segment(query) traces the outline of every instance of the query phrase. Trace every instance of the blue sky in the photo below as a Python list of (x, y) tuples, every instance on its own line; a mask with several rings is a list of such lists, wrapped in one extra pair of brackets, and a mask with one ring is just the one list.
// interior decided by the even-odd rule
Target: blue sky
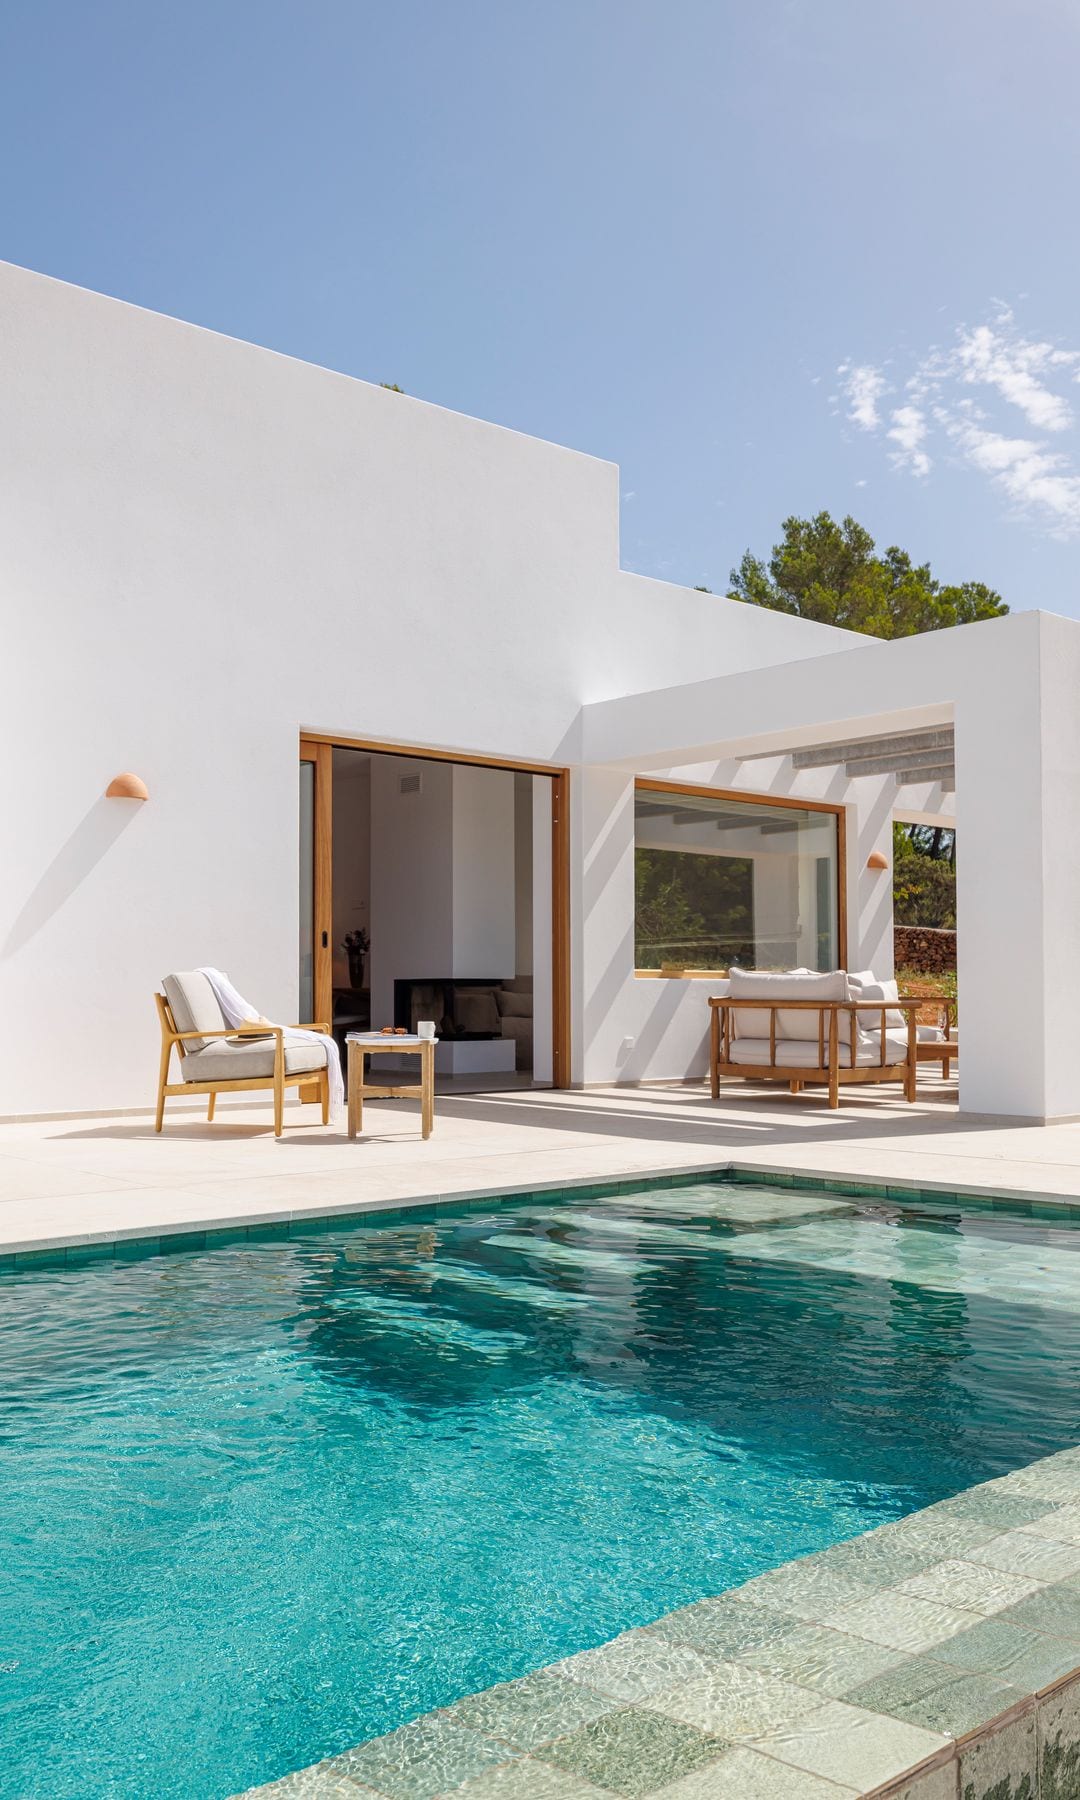
[(0, 12), (0, 257), (145, 305), (618, 461), (623, 469), (622, 556), (627, 568), (720, 590), (745, 547), (766, 553), (788, 512), (853, 511), (882, 543), (899, 542), (948, 580), (986, 579), (1012, 603), (1080, 614), (1080, 332), (1075, 185), (1080, 145), (1080, 8), (1071, 0), (753, 0), (196, 0), (9, 0)]

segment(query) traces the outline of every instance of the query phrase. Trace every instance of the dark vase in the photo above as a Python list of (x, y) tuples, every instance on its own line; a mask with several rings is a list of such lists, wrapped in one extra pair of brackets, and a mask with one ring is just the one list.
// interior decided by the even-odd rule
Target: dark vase
[(362, 989), (365, 985), (365, 972), (366, 952), (359, 949), (349, 948), (348, 957), (350, 985), (355, 989)]

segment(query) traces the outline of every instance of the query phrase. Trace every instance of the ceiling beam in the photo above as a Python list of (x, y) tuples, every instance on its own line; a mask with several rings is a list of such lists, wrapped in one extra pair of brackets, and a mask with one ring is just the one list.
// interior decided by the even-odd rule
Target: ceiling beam
[(919, 767), (896, 770), (896, 781), (899, 786), (939, 782), (946, 789), (955, 790), (955, 766), (949, 762), (936, 767)]
[(818, 768), (851, 761), (864, 757), (887, 757), (897, 759), (909, 754), (930, 750), (953, 753), (954, 735), (952, 727), (946, 726), (905, 733), (832, 742), (793, 752), (791, 758), (794, 769)]
[(951, 745), (946, 747), (910, 750), (905, 753), (882, 756), (862, 756), (847, 760), (844, 765), (846, 775), (850, 778), (887, 774), (902, 769), (935, 768), (954, 763), (954, 753)]

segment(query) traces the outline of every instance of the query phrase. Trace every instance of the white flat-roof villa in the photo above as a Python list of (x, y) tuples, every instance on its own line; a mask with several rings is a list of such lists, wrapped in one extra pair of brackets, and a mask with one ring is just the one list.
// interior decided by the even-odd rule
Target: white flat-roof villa
[[(886, 644), (629, 574), (619, 568), (617, 471), (612, 465), (7, 266), (1, 270), (6, 733), (9, 770), (0, 987), (3, 1116), (133, 1109), (152, 1104), (159, 1037), (149, 997), (170, 968), (218, 965), (273, 1018), (326, 1017), (346, 979), (340, 938), (360, 925), (369, 931), (370, 1024), (392, 1022), (407, 984), (532, 982), (531, 1075), (559, 1086), (688, 1079), (704, 1073), (709, 979), (656, 979), (659, 961), (687, 963), (700, 949), (666, 946), (647, 971), (636, 967), (634, 842), (738, 861), (750, 904), (732, 948), (743, 962), (892, 972), (890, 873), (867, 864), (891, 853), (892, 819), (960, 824), (959, 941), (966, 1041), (958, 1084), (962, 1110), (1041, 1122), (1080, 1115), (1078, 845), (1080, 841), (1080, 626), (1036, 612)], [(465, 1039), (445, 1068), (493, 1074), (514, 1069), (513, 1038)], [(146, 784), (148, 802), (103, 797), (112, 778), (130, 770)], [(63, 1040), (73, 1006), (87, 1036)]]
[[(1080, 1744), (1080, 1258), (1080, 772), (1080, 623), (1037, 611), (886, 643), (632, 574), (619, 567), (619, 472), (612, 464), (16, 268), (0, 264), (0, 582), (7, 779), (0, 912), (0, 1393), (13, 1397), (6, 1567), (17, 1602), (0, 1620), (0, 1683), (11, 1683), (10, 1790), (211, 1800), (234, 1794), (484, 1800), (813, 1800), (1075, 1795)], [(892, 986), (894, 821), (956, 827), (961, 1028), (949, 1059)], [(326, 1040), (283, 1040), (266, 1021), (370, 1037), (372, 1082), (386, 1081), (430, 1020), (422, 1116), (411, 1093), (331, 1117)], [(224, 971), (262, 1017), (244, 1033), (209, 971)]]

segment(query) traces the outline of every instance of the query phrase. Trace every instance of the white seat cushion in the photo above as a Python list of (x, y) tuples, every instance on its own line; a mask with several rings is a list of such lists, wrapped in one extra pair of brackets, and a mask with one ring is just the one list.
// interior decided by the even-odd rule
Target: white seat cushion
[[(733, 968), (729, 974), (731, 999), (784, 1000), (843, 1002), (852, 998), (845, 972), (809, 973), (794, 971), (779, 973), (752, 973)], [(786, 1040), (804, 1039), (817, 1045), (819, 1034), (819, 1014), (812, 1009), (778, 1010), (776, 1016), (776, 1034)], [(738, 1008), (732, 1012), (736, 1038), (769, 1039), (771, 1012), (765, 1008)], [(851, 1042), (851, 1016), (842, 1013), (837, 1021), (841, 1043)], [(830, 1025), (826, 1014), (824, 1027), (827, 1044)]]
[[(245, 1041), (217, 1040), (198, 1052), (186, 1056), (181, 1064), (182, 1078), (186, 1082), (242, 1080), (272, 1078), (274, 1071), (275, 1041), (272, 1037)], [(285, 1044), (285, 1072), (290, 1075), (319, 1070), (326, 1065), (326, 1042)]]
[[(881, 1060), (881, 1034), (879, 1026), (877, 1030), (860, 1030), (858, 1043), (857, 1062), (860, 1066), (879, 1064)], [(888, 1065), (906, 1062), (908, 1053), (908, 1036), (906, 1028), (902, 1031), (885, 1030), (885, 1060)]]
[[(828, 1064), (828, 1047), (826, 1043), (824, 1064), (819, 1062), (817, 1040), (783, 1039), (777, 1037), (775, 1064), (780, 1067), (817, 1068)], [(730, 1058), (731, 1064), (753, 1068), (769, 1067), (771, 1062), (769, 1040), (765, 1038), (740, 1038), (735, 1039), (731, 1046)], [(860, 1033), (856, 1056), (858, 1066), (872, 1066), (880, 1064), (881, 1055), (880, 1032), (871, 1034)], [(892, 1065), (905, 1062), (907, 1057), (907, 1034), (886, 1031), (885, 1064)], [(849, 1045), (841, 1043), (839, 1047), (839, 1066), (851, 1068), (851, 1051)]]
[[(163, 979), (162, 986), (178, 1032), (200, 1031), (211, 1032), (225, 1030), (227, 1024), (212, 988), (205, 975), (197, 970), (168, 975)], [(199, 1037), (187, 1040), (183, 1046), (185, 1055), (207, 1048), (207, 1039)]]

